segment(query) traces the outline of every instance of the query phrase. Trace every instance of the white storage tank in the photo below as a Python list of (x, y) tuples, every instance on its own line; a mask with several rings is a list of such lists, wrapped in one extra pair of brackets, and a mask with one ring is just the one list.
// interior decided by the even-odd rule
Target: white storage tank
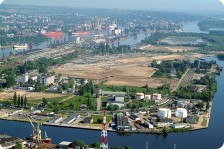
[(181, 118), (186, 118), (188, 114), (186, 109), (182, 108), (177, 108), (175, 115), (176, 117)]
[(158, 117), (161, 118), (171, 118), (171, 116), (172, 114), (170, 109), (166, 108), (160, 108), (157, 114)]

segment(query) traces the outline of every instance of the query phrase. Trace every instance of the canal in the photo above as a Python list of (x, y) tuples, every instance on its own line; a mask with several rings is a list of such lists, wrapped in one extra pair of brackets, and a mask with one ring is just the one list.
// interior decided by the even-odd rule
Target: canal
[[(109, 142), (109, 146), (121, 146), (130, 145), (134, 149), (141, 149), (145, 148), (145, 142), (149, 142), (149, 149), (171, 149), (175, 143), (177, 149), (216, 149), (222, 145), (224, 141), (224, 107), (223, 93), (224, 87), (224, 72), (222, 72), (221, 75), (216, 77), (218, 84), (218, 89), (215, 95), (213, 100), (213, 104), (209, 128), (207, 129), (190, 132), (180, 133), (172, 133), (167, 136), (151, 134), (138, 134), (120, 135), (114, 132), (108, 132)], [(87, 143), (95, 142), (100, 140), (100, 131), (85, 130), (81, 129), (67, 128), (58, 127), (42, 126), (42, 131), (47, 131), (48, 136), (52, 138), (54, 143), (58, 143), (64, 140), (69, 141), (73, 141), (78, 139), (83, 140)], [(0, 120), (0, 134), (7, 134), (23, 138), (29, 136), (32, 132), (32, 126), (28, 123), (10, 121)], [(216, 60), (220, 66), (224, 67), (224, 62), (210, 57), (205, 60)]]

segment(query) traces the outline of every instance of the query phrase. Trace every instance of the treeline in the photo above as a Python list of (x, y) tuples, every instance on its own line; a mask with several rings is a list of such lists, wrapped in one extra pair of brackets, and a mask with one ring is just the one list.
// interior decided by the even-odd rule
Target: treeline
[(27, 97), (25, 96), (21, 96), (19, 95), (17, 96), (16, 92), (15, 92), (12, 99), (13, 99), (13, 104), (16, 108), (16, 106), (19, 107), (27, 107)]
[(216, 20), (212, 19), (214, 20), (205, 20), (198, 22), (199, 29), (202, 31), (208, 31), (212, 29), (224, 29), (224, 20)]
[(195, 73), (207, 73), (209, 68), (210, 70), (215, 63), (216, 65), (216, 61), (211, 60), (213, 61), (202, 61), (196, 60), (191, 64), (191, 68), (195, 68)]
[(180, 78), (181, 78), (183, 74), (187, 69), (190, 65), (191, 64), (190, 61), (171, 60), (166, 60), (162, 61), (159, 65), (156, 60), (153, 60), (151, 64), (151, 67), (156, 68), (157, 68), (156, 72), (154, 73), (153, 77), (166, 77), (170, 76), (171, 71), (174, 69), (176, 72), (177, 77)]
[(182, 44), (178, 46), (190, 46), (199, 47), (198, 50), (199, 52), (212, 51), (223, 51), (224, 49), (224, 31), (211, 31), (208, 33), (161, 33), (157, 32), (153, 34), (149, 37), (144, 40), (140, 41), (144, 44), (159, 45), (171, 45), (167, 43), (159, 42), (163, 39), (165, 39), (172, 36), (177, 37), (198, 37), (198, 38), (203, 40), (205, 42), (198, 44)]
[(195, 99), (200, 99), (206, 101), (211, 101), (214, 96), (215, 93), (217, 89), (217, 83), (214, 76), (209, 76), (207, 75), (203, 77), (199, 80), (194, 81), (194, 84), (206, 85), (207, 87), (207, 89), (205, 91), (199, 92), (190, 91), (189, 87), (182, 87), (176, 92), (175, 93), (176, 96), (180, 98)]

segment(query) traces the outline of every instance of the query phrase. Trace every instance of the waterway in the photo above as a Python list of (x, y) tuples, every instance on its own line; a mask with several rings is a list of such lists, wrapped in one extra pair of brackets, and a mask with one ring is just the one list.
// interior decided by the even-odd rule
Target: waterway
[[(177, 149), (216, 149), (222, 145), (224, 141), (224, 115), (223, 117), (224, 109), (224, 101), (223, 97), (224, 83), (224, 72), (222, 72), (221, 75), (216, 77), (218, 84), (218, 89), (215, 95), (213, 101), (213, 105), (209, 127), (210, 128), (191, 132), (179, 133), (172, 133), (167, 136), (151, 134), (138, 134), (120, 135), (115, 132), (108, 132), (109, 144), (111, 146), (121, 146), (130, 145), (134, 149), (141, 149), (145, 148), (145, 142), (149, 142), (149, 149), (172, 149), (175, 143)], [(100, 131), (85, 130), (81, 129), (69, 128), (56, 127), (46, 126), (41, 126), (42, 130), (47, 131), (48, 135), (52, 138), (54, 143), (58, 143), (63, 140), (72, 141), (79, 139), (84, 140), (88, 143), (96, 142), (100, 140)], [(23, 138), (24, 137), (29, 136), (32, 132), (32, 126), (28, 123), (10, 121), (0, 120), (0, 134), (7, 134)], [(215, 58), (206, 58), (206, 60), (216, 60), (220, 66), (224, 67), (224, 61), (219, 61)]]

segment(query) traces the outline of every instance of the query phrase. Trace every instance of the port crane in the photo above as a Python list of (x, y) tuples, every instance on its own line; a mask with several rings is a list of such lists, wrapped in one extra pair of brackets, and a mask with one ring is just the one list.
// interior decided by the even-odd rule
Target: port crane
[[(37, 143), (38, 148), (40, 148), (41, 140), (42, 140), (41, 135), (40, 123), (35, 121), (33, 118), (28, 116), (29, 117), (27, 117), (30, 122), (30, 123), (32, 126), (35, 132), (34, 133), (32, 138), (35, 143)], [(36, 128), (35, 126), (33, 122), (37, 123), (36, 124)]]

